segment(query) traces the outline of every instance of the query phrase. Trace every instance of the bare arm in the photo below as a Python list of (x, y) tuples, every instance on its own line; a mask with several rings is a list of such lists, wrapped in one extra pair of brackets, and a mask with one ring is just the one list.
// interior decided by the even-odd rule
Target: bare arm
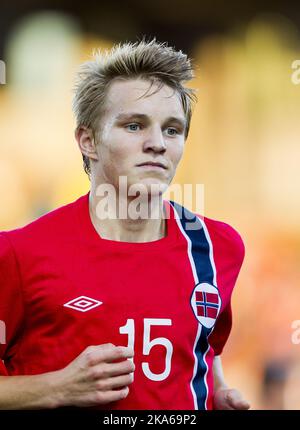
[(214, 358), (213, 365), (214, 385), (215, 391), (221, 388), (228, 388), (228, 387), (225, 381), (222, 364), (221, 357), (222, 356), (215, 356)]
[(88, 407), (105, 404), (125, 398), (128, 394), (130, 385), (133, 379), (134, 364), (129, 359), (133, 357), (133, 349), (115, 346), (110, 344), (88, 347), (79, 356), (63, 369), (38, 375), (18, 376), (0, 376), (0, 409), (44, 409), (68, 406)]
[(0, 376), (0, 409), (38, 409), (53, 408), (58, 406), (55, 392), (57, 388), (55, 383), (57, 376), (55, 371), (50, 373), (30, 376)]
[(214, 387), (214, 409), (230, 410), (234, 410), (236, 409), (241, 410), (245, 410), (250, 408), (250, 404), (246, 401), (238, 390), (229, 388), (225, 381), (222, 365), (221, 356), (215, 356), (213, 363)]

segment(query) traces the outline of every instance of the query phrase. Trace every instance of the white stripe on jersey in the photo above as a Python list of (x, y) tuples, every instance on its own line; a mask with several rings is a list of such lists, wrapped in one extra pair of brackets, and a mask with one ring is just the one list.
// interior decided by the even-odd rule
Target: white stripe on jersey
[[(192, 271), (194, 278), (195, 285), (199, 284), (199, 281), (194, 261), (191, 250), (192, 248), (192, 244), (190, 239), (184, 230), (180, 221), (178, 214), (176, 210), (171, 203), (169, 203), (174, 213), (177, 224), (181, 232), (185, 238), (187, 242), (187, 247), (188, 255)], [(193, 382), (195, 378), (197, 372), (198, 364), (197, 357), (195, 351), (197, 343), (201, 334), (202, 326), (199, 322), (197, 332), (193, 348), (193, 353), (195, 360), (193, 375), (190, 383), (191, 391), (193, 396), (195, 408), (198, 411), (197, 396), (193, 386)], [(209, 257), (212, 268), (213, 274), (213, 283), (217, 288), (216, 271), (213, 252), (213, 247), (211, 239), (207, 228), (205, 224), (204, 220), (197, 216), (197, 218), (200, 222), (202, 226), (204, 231), (205, 237), (209, 245)], [(205, 409), (207, 409), (207, 403), (208, 395), (209, 391), (207, 381), (208, 366), (206, 360), (206, 356), (211, 346), (208, 343), (208, 348), (205, 352), (203, 356), (203, 360), (206, 366), (206, 371), (204, 377), (204, 381), (206, 388), (207, 395), (205, 401)], [(211, 333), (214, 331), (212, 329)]]

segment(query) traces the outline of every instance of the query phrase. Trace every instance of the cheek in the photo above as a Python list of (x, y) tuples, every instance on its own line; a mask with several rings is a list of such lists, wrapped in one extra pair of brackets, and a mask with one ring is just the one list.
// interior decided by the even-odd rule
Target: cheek
[(105, 144), (108, 157), (113, 164), (118, 163), (124, 164), (128, 158), (132, 157), (136, 152), (136, 146), (133, 138), (129, 139), (122, 131), (112, 129), (108, 135), (105, 141), (106, 145)]
[(130, 148), (124, 144), (120, 144), (120, 141), (115, 145), (112, 141), (110, 146), (106, 148), (105, 162), (105, 166), (108, 170), (108, 174), (127, 174), (130, 156), (132, 159), (132, 155), (130, 153)]
[(123, 146), (121, 146), (119, 140), (114, 138), (114, 136), (110, 136), (109, 138), (103, 139), (102, 144), (102, 146), (100, 143), (100, 152), (102, 160), (105, 165), (110, 164), (116, 164), (122, 157), (124, 150)]
[(111, 159), (113, 159), (115, 163), (117, 163), (121, 165), (130, 164), (135, 160), (141, 148), (140, 143), (141, 139), (136, 136), (124, 136), (124, 133), (116, 136), (111, 142), (110, 148), (109, 148)]
[(130, 156), (130, 150), (126, 145), (122, 145), (118, 144), (117, 146), (113, 147), (110, 148), (110, 156), (113, 163), (118, 165), (121, 166), (125, 164), (127, 160)]
[(182, 157), (184, 148), (184, 144), (177, 144), (179, 145), (174, 145), (174, 147), (171, 147), (169, 152), (169, 156), (175, 166), (178, 164)]
[(117, 170), (119, 166), (126, 157), (126, 144), (124, 144), (124, 136), (123, 139), (121, 133), (112, 126), (110, 121), (107, 121), (102, 131), (101, 141), (100, 146), (100, 152), (102, 161), (104, 166), (113, 168)]

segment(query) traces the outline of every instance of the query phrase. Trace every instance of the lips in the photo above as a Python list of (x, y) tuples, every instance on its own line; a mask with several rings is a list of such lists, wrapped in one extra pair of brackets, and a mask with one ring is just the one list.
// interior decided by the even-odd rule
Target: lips
[(157, 162), (149, 162), (151, 161), (143, 163), (142, 163), (138, 165), (138, 167), (145, 166), (150, 166), (148, 167), (154, 166), (152, 167), (157, 167), (161, 168), (166, 169), (166, 166), (164, 164)]

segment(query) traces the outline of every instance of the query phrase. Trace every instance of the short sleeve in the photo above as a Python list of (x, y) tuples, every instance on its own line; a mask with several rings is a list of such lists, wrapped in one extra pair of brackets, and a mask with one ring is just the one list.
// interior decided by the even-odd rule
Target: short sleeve
[(21, 330), (24, 317), (24, 309), (21, 291), (19, 269), (13, 248), (7, 235), (5, 232), (1, 232), (0, 235), (0, 375), (7, 375), (7, 371), (5, 365), (5, 361), (10, 359), (16, 349), (18, 336)]
[(209, 339), (210, 345), (213, 347), (215, 356), (221, 354), (230, 334), (232, 326), (232, 316), (231, 303), (229, 302), (225, 309), (222, 312), (218, 318), (213, 331)]
[(222, 296), (223, 304), (220, 315), (218, 317), (214, 329), (209, 338), (210, 345), (213, 347), (215, 355), (219, 355), (221, 354), (228, 339), (232, 328), (232, 316), (231, 297), (245, 257), (245, 246), (242, 238), (238, 232), (232, 227), (225, 223), (217, 222), (217, 227), (218, 235), (214, 242), (214, 254), (216, 265), (220, 268), (219, 273), (217, 271), (217, 279), (218, 285), (222, 290)]

